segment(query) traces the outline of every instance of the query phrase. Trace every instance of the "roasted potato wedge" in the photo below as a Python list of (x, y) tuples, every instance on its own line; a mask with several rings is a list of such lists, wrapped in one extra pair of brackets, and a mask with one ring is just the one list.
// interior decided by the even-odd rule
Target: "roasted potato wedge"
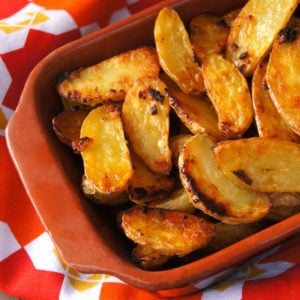
[(145, 163), (153, 172), (165, 175), (169, 173), (172, 167), (171, 154), (169, 146), (169, 116), (170, 106), (165, 83), (157, 77), (144, 77), (134, 82), (133, 86), (128, 91), (122, 109), (122, 120), (124, 125), (124, 129), (134, 152), (142, 158)]
[(151, 207), (160, 208), (179, 211), (189, 213), (194, 213), (196, 209), (195, 207), (191, 202), (188, 194), (183, 187), (180, 187), (173, 191), (171, 195), (169, 197), (149, 203), (148, 207)]
[[(268, 212), (270, 208), (270, 202), (267, 195), (239, 187), (226, 177), (219, 168), (212, 151), (214, 144), (209, 138), (203, 135), (196, 135), (185, 144), (184, 148), (179, 157), (179, 172), (181, 181), (185, 189), (188, 193), (193, 204), (199, 209), (208, 215), (225, 223), (231, 224), (248, 223), (257, 221), (265, 216)], [(228, 164), (232, 163), (234, 155), (228, 158)]]
[(186, 94), (181, 91), (170, 91), (170, 106), (175, 112), (178, 117), (185, 126), (194, 134), (199, 134), (201, 133), (206, 134), (216, 141), (221, 140), (227, 139), (228, 137), (225, 132), (219, 129), (218, 124), (218, 116), (215, 109), (212, 104), (209, 98), (205, 95), (198, 96), (194, 96)]
[(80, 153), (82, 157), (84, 168), (84, 173), (87, 178), (96, 188), (98, 192), (107, 195), (114, 193), (121, 193), (127, 189), (128, 183), (133, 174), (133, 170), (129, 150), (125, 138), (120, 113), (113, 105), (104, 105), (96, 108), (90, 112), (83, 122), (81, 129), (80, 138), (77, 144), (77, 149)]
[(218, 222), (216, 225), (216, 234), (213, 239), (205, 249), (205, 252), (212, 253), (222, 249), (239, 241), (259, 231), (267, 226), (267, 221), (264, 219), (254, 223), (242, 224), (233, 225), (231, 224), (226, 224), (222, 222)]
[[(270, 94), (273, 102), (284, 122), (296, 133), (300, 136), (300, 108), (299, 104), (300, 94), (299, 88), (300, 64), (300, 52), (299, 54), (300, 41), (299, 28), (287, 27), (280, 32), (279, 35), (275, 41), (271, 52), (269, 62), (267, 67), (266, 76)], [(300, 27), (300, 22), (297, 23)]]
[(207, 56), (203, 62), (203, 77), (209, 98), (210, 98), (216, 110), (218, 117), (218, 128), (222, 131), (229, 137), (237, 137), (242, 135), (248, 129), (252, 122), (253, 118), (253, 113), (252, 102), (247, 82), (245, 78), (231, 62), (225, 59), (219, 54), (212, 54)]
[(127, 237), (136, 243), (153, 249), (164, 255), (169, 255), (184, 256), (198, 249), (205, 247), (213, 237), (215, 232), (215, 228), (214, 224), (208, 222), (194, 215), (172, 210), (156, 208), (148, 208), (137, 206), (125, 211), (122, 216), (122, 223), (121, 225)]
[(141, 47), (136, 49), (125, 52), (102, 61), (98, 64), (71, 72), (66, 75), (66, 78), (58, 83), (57, 88), (58, 92), (63, 98), (87, 105), (94, 105), (102, 103), (109, 100), (112, 101), (116, 101), (123, 100), (128, 89), (136, 79), (146, 76), (159, 76), (160, 68), (156, 50), (149, 47)]
[(163, 265), (174, 256), (164, 255), (162, 254), (158, 251), (146, 246), (142, 245), (138, 245), (133, 248), (131, 256), (132, 256), (132, 259), (136, 265), (145, 270), (153, 270), (157, 269)]
[(300, 213), (300, 194), (298, 193), (272, 193), (271, 195), (270, 193), (270, 198), (272, 205), (271, 209), (269, 213), (265, 218), (273, 222), (278, 222), (283, 220), (295, 214)]
[(300, 145), (292, 142), (273, 138), (266, 138), (254, 137), (252, 138), (227, 141), (223, 141), (219, 143), (213, 148), (213, 152), (219, 167), (225, 176), (237, 185), (246, 188), (257, 191), (266, 192), (300, 192), (299, 178), (300, 174)]
[(226, 58), (232, 61), (241, 72), (247, 77), (252, 75), (257, 66), (263, 59), (270, 49), (277, 34), (287, 23), (294, 12), (298, 4), (298, 0), (277, 0), (279, 1), (267, 0), (263, 1), (259, 0), (249, 0), (240, 11), (235, 20), (231, 28), (228, 39), (226, 53)]
[(129, 196), (126, 190), (118, 192), (109, 193), (105, 193), (89, 180), (86, 175), (82, 175), (81, 185), (81, 189), (83, 193), (85, 196), (96, 204), (114, 206), (128, 202), (129, 202)]
[(190, 94), (200, 94), (205, 91), (202, 75), (201, 68), (195, 60), (193, 49), (188, 33), (180, 17), (176, 11), (169, 7), (164, 7), (159, 13), (155, 21), (154, 30), (154, 34), (155, 44), (159, 59), (160, 64), (165, 73), (169, 75), (184, 92)]
[(88, 114), (89, 112), (88, 111), (79, 109), (80, 110), (70, 111), (63, 111), (54, 117), (53, 116), (52, 122), (52, 126), (55, 133), (61, 142), (65, 144), (70, 147), (72, 147), (72, 142), (77, 140), (80, 138), (80, 134), (81, 126), (85, 118)]
[(128, 190), (129, 196), (131, 201), (138, 204), (142, 204), (147, 203), (151, 201), (158, 200), (169, 196), (171, 193), (175, 185), (175, 179), (168, 176), (152, 172), (145, 164), (142, 159), (131, 151), (131, 157), (134, 173), (130, 180), (129, 179)]
[(208, 54), (215, 53), (220, 53), (226, 48), (227, 40), (229, 32), (229, 28), (222, 18), (218, 16), (211, 14), (202, 14), (193, 18), (190, 22), (190, 37), (194, 52), (201, 62)]
[(268, 62), (264, 61), (259, 64), (254, 73), (252, 80), (252, 98), (253, 102), (254, 114), (257, 130), (260, 137), (278, 138), (295, 142), (300, 142), (300, 136), (294, 133), (288, 125), (284, 122), (273, 103), (269, 92), (269, 88), (265, 78)]

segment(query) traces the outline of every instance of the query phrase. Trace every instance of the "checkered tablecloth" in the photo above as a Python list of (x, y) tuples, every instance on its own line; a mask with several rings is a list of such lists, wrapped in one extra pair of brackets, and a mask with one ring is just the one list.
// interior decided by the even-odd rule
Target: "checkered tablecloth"
[[(107, 299), (111, 300), (130, 299), (139, 299), (148, 300), (161, 299), (156, 295), (128, 285), (117, 278), (104, 274), (82, 274), (64, 264), (39, 219), (24, 189), (7, 150), (4, 134), (6, 126), (18, 104), (19, 97), (29, 72), (44, 56), (54, 49), (66, 43), (128, 16), (160, 1), (156, 0), (115, 0), (111, 1), (101, 0), (72, 1), (68, 0), (57, 1), (53, 0), (20, 0), (8, 1), (0, 0), (0, 290), (8, 294), (25, 299)], [(180, 298), (174, 290), (166, 294), (175, 296), (175, 299), (233, 299), (278, 299), (283, 300), (300, 299), (300, 236), (296, 235), (279, 245), (261, 254), (253, 260), (240, 268), (230, 277), (203, 290), (195, 286), (195, 294)]]

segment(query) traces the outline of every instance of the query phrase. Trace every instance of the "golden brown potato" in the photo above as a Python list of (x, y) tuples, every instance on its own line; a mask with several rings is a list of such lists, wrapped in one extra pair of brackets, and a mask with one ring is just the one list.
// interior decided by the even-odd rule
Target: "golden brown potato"
[(279, 1), (267, 0), (263, 1), (259, 0), (249, 0), (237, 16), (232, 26), (229, 34), (226, 52), (227, 59), (231, 60), (243, 74), (247, 77), (252, 75), (255, 69), (265, 56), (269, 50), (276, 35), (287, 23), (298, 5), (298, 0), (277, 0)]
[(169, 196), (172, 191), (175, 184), (175, 179), (161, 174), (154, 173), (146, 166), (141, 158), (131, 151), (131, 157), (134, 173), (130, 180), (129, 179), (128, 190), (129, 196), (131, 201), (138, 204), (148, 203), (148, 202), (160, 199)]
[(269, 213), (266, 217), (266, 219), (267, 219), (274, 222), (278, 222), (283, 220), (298, 213), (300, 213), (300, 194), (296, 193), (272, 193), (271, 195), (270, 193), (270, 198), (272, 205), (271, 209)]
[(157, 50), (160, 64), (165, 73), (169, 75), (185, 93), (196, 94), (202, 93), (205, 89), (203, 83), (201, 68), (195, 60), (193, 50), (188, 33), (180, 17), (176, 11), (169, 7), (164, 7), (159, 13), (155, 21), (154, 32), (155, 45)]
[(153, 270), (157, 269), (166, 263), (173, 256), (165, 255), (161, 254), (160, 252), (149, 247), (142, 245), (138, 245), (133, 248), (132, 253), (133, 254), (131, 254), (133, 262), (141, 268), (145, 270)]
[(88, 105), (95, 105), (109, 100), (116, 101), (123, 100), (128, 89), (136, 79), (146, 76), (158, 76), (160, 68), (156, 51), (152, 48), (148, 47), (142, 47), (125, 52), (102, 61), (98, 64), (71, 72), (57, 85), (58, 92), (62, 97), (72, 101)]
[(91, 200), (96, 204), (101, 204), (106, 205), (113, 206), (125, 203), (129, 201), (129, 196), (126, 190), (124, 191), (109, 193), (105, 193), (89, 180), (86, 176), (87, 175), (83, 175), (82, 178), (81, 185), (81, 189), (83, 193), (87, 198)]
[(52, 126), (55, 133), (61, 142), (69, 146), (70, 147), (72, 147), (72, 142), (78, 140), (80, 137), (80, 132), (83, 121), (88, 114), (89, 112), (88, 111), (79, 109), (80, 110), (70, 111), (63, 111), (54, 117), (53, 116), (52, 122)]
[(266, 138), (254, 137), (252, 138), (227, 141), (223, 141), (217, 144), (213, 149), (219, 167), (225, 176), (237, 185), (246, 188), (257, 191), (266, 192), (300, 192), (299, 178), (300, 174), (300, 145), (292, 142), (273, 138)]
[(172, 167), (171, 154), (169, 146), (169, 113), (170, 109), (168, 96), (166, 90), (166, 84), (157, 77), (144, 77), (134, 82), (133, 86), (128, 91), (122, 109), (122, 120), (124, 125), (124, 129), (133, 150), (137, 154), (142, 158), (145, 163), (153, 172), (165, 175), (169, 173)]
[(245, 78), (231, 62), (225, 59), (219, 54), (210, 54), (203, 62), (203, 77), (209, 98), (210, 98), (217, 112), (219, 128), (230, 137), (236, 137), (240, 136), (248, 129), (252, 122), (253, 118), (253, 113), (252, 102), (247, 82)]
[(190, 22), (190, 37), (194, 52), (201, 62), (208, 54), (215, 53), (220, 53), (226, 48), (227, 40), (229, 32), (229, 28), (222, 18), (218, 16), (211, 14), (200, 14), (192, 19)]
[(205, 247), (214, 236), (215, 228), (214, 224), (208, 222), (194, 215), (176, 211), (157, 208), (149, 208), (137, 206), (125, 211), (122, 216), (122, 227), (127, 237), (136, 243), (153, 249), (164, 255), (171, 255), (184, 256), (198, 249)]
[(225, 133), (218, 128), (218, 116), (215, 109), (210, 101), (206, 95), (198, 96), (198, 97), (186, 94), (181, 91), (173, 91), (173, 89), (170, 93), (170, 106), (175, 112), (178, 117), (185, 126), (194, 134), (198, 134), (202, 133), (206, 134), (216, 141), (226, 139), (229, 137)]
[(255, 116), (256, 126), (260, 137), (265, 137), (278, 138), (295, 142), (300, 142), (300, 136), (294, 133), (290, 128), (282, 119), (276, 108), (273, 103), (269, 93), (269, 89), (265, 78), (268, 61), (264, 61), (259, 64), (254, 73), (252, 81), (252, 97)]
[[(267, 195), (239, 187), (227, 178), (218, 167), (217, 162), (211, 149), (215, 146), (209, 138), (203, 135), (196, 135), (187, 142), (179, 157), (179, 171), (181, 182), (188, 193), (192, 202), (195, 206), (206, 214), (211, 216), (225, 223), (231, 224), (248, 223), (254, 222), (264, 217), (268, 212), (270, 208), (270, 202)], [(233, 154), (228, 161), (228, 165), (233, 161), (235, 156)]]
[(82, 157), (84, 166), (84, 174), (92, 184), (96, 187), (98, 192), (105, 195), (115, 193), (120, 193), (127, 189), (128, 183), (133, 174), (133, 170), (130, 156), (124, 134), (120, 113), (113, 105), (104, 105), (96, 108), (90, 112), (83, 122), (81, 129), (80, 138), (78, 142), (78, 147)]
[[(298, 28), (288, 27), (280, 31), (279, 35), (273, 45), (266, 73), (267, 82), (269, 87), (269, 91), (274, 104), (283, 120), (295, 133), (300, 134), (300, 108), (299, 103), (300, 95), (299, 88), (300, 62), (300, 55), (299, 51), (300, 43), (300, 36), (298, 32)], [(300, 20), (297, 25), (300, 26)]]
[(149, 203), (148, 207), (151, 207), (160, 208), (179, 211), (189, 213), (194, 213), (195, 211), (195, 207), (191, 202), (188, 194), (183, 187), (180, 187), (175, 190), (172, 193), (169, 197)]

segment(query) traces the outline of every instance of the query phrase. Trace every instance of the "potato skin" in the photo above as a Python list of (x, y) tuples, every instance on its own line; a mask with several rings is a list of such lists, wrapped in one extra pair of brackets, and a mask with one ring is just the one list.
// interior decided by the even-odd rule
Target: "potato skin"
[(271, 221), (274, 222), (278, 222), (283, 220), (298, 213), (300, 213), (300, 194), (298, 193), (288, 193), (282, 192), (284, 193), (271, 193), (270, 196), (272, 207), (269, 213), (266, 217), (266, 219)]
[[(249, 223), (257, 221), (262, 218), (268, 213), (270, 206), (270, 201), (266, 194), (260, 193), (242, 188), (237, 186), (222, 173), (213, 154), (212, 149), (217, 146), (207, 137), (203, 135), (196, 135), (185, 144), (184, 148), (179, 157), (178, 165), (182, 184), (190, 196), (190, 198), (195, 207), (216, 219), (228, 224)], [(229, 163), (234, 156), (231, 156), (228, 161)]]
[(150, 203), (149, 203), (148, 207), (162, 208), (167, 209), (179, 211), (189, 213), (194, 213), (196, 210), (195, 206), (191, 203), (190, 199), (188, 194), (183, 187), (180, 187), (173, 191), (171, 195), (167, 197), (160, 200), (154, 201)]
[(200, 14), (192, 19), (190, 22), (190, 36), (194, 52), (201, 62), (208, 55), (212, 53), (221, 53), (226, 47), (227, 40), (230, 28), (224, 21), (222, 18), (213, 14)]
[(165, 83), (157, 77), (150, 76), (137, 79), (127, 93), (122, 108), (122, 120), (125, 133), (134, 152), (141, 157), (145, 164), (154, 172), (164, 175), (168, 175), (172, 168), (171, 153), (169, 146), (169, 133), (170, 129), (169, 112), (170, 112), (169, 101)]
[(298, 78), (300, 70), (300, 66), (299, 62), (300, 56), (299, 52), (300, 42), (300, 34), (295, 34), (295, 39), (291, 39), (293, 32), (295, 33), (299, 30), (300, 22), (299, 18), (293, 18), (291, 21), (291, 26), (283, 29), (274, 42), (266, 72), (266, 78), (268, 85), (271, 98), (279, 114), (286, 124), (298, 135), (300, 135), (300, 118), (299, 99), (300, 95), (299, 90), (299, 82)]
[(253, 118), (253, 111), (251, 97), (249, 87), (247, 81), (240, 71), (236, 68), (234, 64), (226, 59), (220, 54), (210, 54), (205, 59), (202, 66), (204, 83), (206, 88), (207, 94), (216, 110), (218, 117), (218, 128), (225, 133), (229, 138), (242, 136), (251, 125)]
[(218, 117), (216, 112), (210, 100), (206, 95), (196, 96), (189, 95), (181, 91), (175, 90), (170, 90), (170, 106), (175, 112), (178, 117), (185, 126), (189, 129), (191, 133), (196, 134), (204, 133), (211, 137), (215, 141), (227, 139), (229, 137), (223, 131), (218, 128)]
[(145, 164), (141, 158), (132, 151), (131, 152), (131, 158), (134, 171), (133, 176), (130, 178), (128, 186), (128, 193), (131, 201), (138, 204), (142, 204), (163, 199), (169, 196), (173, 189), (175, 185), (175, 179), (168, 176), (152, 172)]
[(263, 1), (257, 0), (250, 0), (241, 9), (232, 25), (227, 42), (226, 58), (232, 61), (243, 74), (247, 77), (251, 76), (257, 66), (263, 59), (267, 53), (280, 29), (284, 28), (290, 18), (298, 5), (298, 0), (282, 0), (278, 1), (268, 0)]
[(127, 191), (123, 191), (111, 193), (104, 193), (84, 175), (82, 176), (81, 185), (81, 189), (83, 193), (85, 196), (96, 204), (101, 205), (105, 205), (114, 206), (125, 203), (129, 201), (129, 197)]
[(92, 110), (85, 119), (81, 127), (80, 138), (77, 148), (81, 148), (80, 153), (82, 157), (84, 168), (84, 174), (92, 184), (96, 186), (97, 192), (110, 195), (114, 193), (118, 194), (126, 190), (128, 185), (129, 180), (133, 174), (132, 162), (124, 133), (123, 127), (118, 109), (113, 105), (103, 105)]
[(300, 172), (300, 145), (293, 142), (276, 138), (271, 138), (254, 137), (247, 139), (247, 138), (236, 140), (223, 141), (219, 143), (212, 149), (220, 169), (226, 177), (238, 186), (251, 190), (268, 193), (283, 192), (300, 192), (299, 180)]
[(145, 270), (152, 270), (157, 269), (166, 263), (173, 256), (164, 255), (157, 251), (149, 247), (140, 245), (137, 245), (132, 251), (131, 255), (134, 262), (137, 265), (141, 268)]
[(70, 147), (72, 147), (72, 143), (80, 138), (80, 130), (83, 122), (86, 116), (88, 115), (89, 111), (81, 109), (73, 111), (71, 110), (65, 110), (61, 112), (57, 115), (52, 118), (52, 126), (55, 133), (61, 142), (65, 144)]
[(135, 49), (113, 56), (94, 65), (76, 70), (68, 73), (64, 79), (58, 83), (57, 90), (60, 96), (76, 103), (92, 106), (100, 104), (109, 100), (112, 101), (118, 101), (123, 100), (128, 89), (136, 79), (145, 76), (158, 76), (160, 69), (156, 50), (150, 47), (140, 47)]
[(156, 208), (148, 208), (144, 206), (135, 206), (123, 213), (121, 226), (123, 229), (127, 237), (136, 243), (149, 247), (158, 251), (164, 255), (172, 255), (183, 256), (188, 254), (207, 245), (213, 237), (215, 232), (215, 225), (206, 221), (203, 219), (191, 214), (171, 210)]
[(160, 65), (166, 74), (173, 79), (183, 92), (190, 94), (197, 95), (202, 94), (205, 90), (201, 68), (196, 61), (192, 45), (190, 41), (190, 37), (180, 17), (176, 11), (170, 7), (164, 7), (159, 13), (156, 19), (154, 27), (154, 38)]
[[(293, 132), (291, 128), (287, 124), (280, 115), (271, 98), (269, 85), (266, 79), (266, 73), (269, 63), (265, 59), (256, 69), (253, 76), (252, 81), (252, 99), (254, 111), (257, 130), (260, 137), (265, 137), (278, 138), (292, 141), (298, 143), (300, 142), (300, 136)], [(275, 84), (280, 86), (280, 89), (282, 89), (282, 84), (279, 84), (278, 73), (277, 70), (275, 79), (273, 78)], [(286, 75), (286, 68), (280, 66), (283, 71), (285, 77)], [(286, 93), (282, 93), (285, 99), (287, 98), (285, 94)], [(278, 60), (276, 60), (276, 64), (278, 64)]]
[(263, 219), (253, 223), (233, 225), (234, 224), (227, 224), (222, 222), (216, 223), (216, 234), (214, 238), (209, 245), (205, 248), (205, 252), (210, 253), (216, 252), (245, 238), (257, 232), (267, 226), (267, 220)]

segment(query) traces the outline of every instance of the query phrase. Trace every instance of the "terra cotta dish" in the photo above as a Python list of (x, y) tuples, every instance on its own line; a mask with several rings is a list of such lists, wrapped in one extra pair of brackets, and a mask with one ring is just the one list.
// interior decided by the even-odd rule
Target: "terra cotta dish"
[(27, 81), (18, 106), (7, 127), (7, 138), (10, 151), (26, 189), (38, 214), (64, 261), (70, 266), (81, 272), (111, 274), (132, 285), (152, 291), (161, 291), (173, 288), (182, 289), (182, 294), (189, 293), (197, 287), (201, 289), (213, 281), (207, 278), (222, 274), (224, 270), (231, 270), (262, 251), (276, 244), (299, 230), (300, 214), (291, 217), (209, 256), (167, 270), (157, 271), (145, 271), (138, 268), (131, 262), (126, 240), (118, 230), (105, 207), (97, 207), (84, 198), (80, 190), (81, 173), (80, 162), (56, 137), (51, 126), (51, 118), (63, 109), (55, 87), (57, 77), (66, 71), (90, 65), (120, 52), (140, 46), (153, 44), (153, 24), (158, 11), (165, 6), (173, 6), (179, 13), (182, 19), (187, 22), (194, 16), (203, 12), (211, 12), (222, 14), (243, 5), (246, 1), (230, 0), (218, 1), (184, 0), (178, 1), (166, 0), (133, 16), (66, 45), (54, 51), (40, 62), (31, 73)]

